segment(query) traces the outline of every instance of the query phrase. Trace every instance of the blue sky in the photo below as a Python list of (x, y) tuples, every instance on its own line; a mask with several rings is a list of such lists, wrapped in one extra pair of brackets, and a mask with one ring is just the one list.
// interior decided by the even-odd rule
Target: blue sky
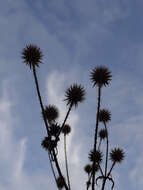
[[(56, 189), (49, 164), (47, 153), (42, 149), (40, 144), (45, 135), (45, 129), (42, 120), (32, 75), (31, 71), (26, 65), (22, 63), (21, 54), (23, 48), (28, 44), (35, 44), (40, 47), (44, 55), (43, 63), (38, 71), (39, 82), (43, 98), (45, 105), (50, 104), (56, 104), (60, 110), (60, 117), (59, 121), (62, 121), (67, 109), (65, 103), (63, 102), (65, 89), (72, 83), (77, 82), (85, 86), (86, 90), (86, 101), (73, 111), (68, 121), (72, 127), (72, 132), (68, 140), (68, 155), (69, 155), (73, 189), (85, 189), (86, 176), (83, 171), (83, 167), (88, 161), (88, 152), (92, 148), (96, 109), (97, 99), (96, 101), (97, 89), (93, 88), (89, 79), (90, 71), (95, 67), (101, 65), (107, 66), (112, 72), (113, 78), (110, 86), (103, 89), (101, 107), (111, 110), (112, 116), (112, 120), (109, 126), (111, 147), (121, 146), (126, 151), (126, 159), (120, 166), (116, 166), (113, 175), (115, 179), (115, 190), (122, 190), (126, 189), (135, 190), (142, 190), (143, 184), (143, 149), (142, 144), (143, 140), (143, 102), (142, 98), (143, 92), (143, 79), (142, 75), (143, 67), (143, 40), (142, 36), (143, 30), (142, 22), (143, 12), (143, 1), (139, 0), (74, 0), (70, 1), (64, 0), (41, 0), (7, 0), (1, 1), (0, 12), (0, 63), (1, 67), (0, 72), (0, 159), (0, 190), (39, 190)], [(62, 166), (64, 162), (61, 141), (60, 146), (59, 157)]]

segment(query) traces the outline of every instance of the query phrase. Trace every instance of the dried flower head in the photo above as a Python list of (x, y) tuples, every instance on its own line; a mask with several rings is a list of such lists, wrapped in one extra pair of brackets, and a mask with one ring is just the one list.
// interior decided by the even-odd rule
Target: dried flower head
[(57, 123), (53, 123), (52, 125), (51, 123), (50, 130), (50, 134), (53, 136), (57, 136), (58, 132), (59, 134), (60, 129), (60, 125)]
[(110, 111), (106, 109), (102, 109), (101, 111), (100, 109), (99, 116), (99, 121), (105, 123), (109, 122), (111, 119), (111, 112)]
[(111, 80), (112, 76), (110, 71), (108, 70), (109, 69), (103, 66), (97, 66), (99, 67), (94, 67), (96, 68), (92, 70), (91, 75), (91, 80), (93, 84), (93, 86), (103, 87), (101, 86), (105, 85), (104, 86), (108, 85)]
[(116, 162), (121, 163), (123, 160), (125, 156), (125, 154), (123, 150), (119, 148), (115, 148), (111, 150), (110, 155), (110, 160), (111, 158), (112, 162)]
[(30, 70), (32, 66), (36, 66), (39, 67), (39, 65), (41, 62), (43, 55), (40, 49), (40, 48), (35, 45), (29, 45), (25, 47), (22, 52), (22, 59), (25, 61), (23, 62), (30, 66)]
[(54, 149), (57, 145), (57, 144), (53, 139), (52, 141), (50, 137), (45, 137), (41, 144), (41, 145), (45, 150), (49, 150), (50, 151)]
[(84, 87), (83, 87), (80, 85), (74, 84), (72, 85), (66, 90), (65, 95), (66, 99), (64, 100), (67, 101), (67, 105), (75, 105), (75, 108), (78, 104), (78, 103), (82, 102), (85, 98), (85, 92)]
[(102, 152), (100, 150), (96, 150), (95, 154), (94, 151), (91, 150), (89, 154), (89, 159), (92, 163), (94, 160), (94, 158), (96, 163), (100, 163), (102, 160), (102, 156), (103, 158)]
[(84, 171), (89, 175), (90, 174), (92, 170), (92, 166), (89, 164), (88, 164), (84, 167)]
[(56, 180), (58, 188), (61, 189), (64, 187), (65, 181), (63, 180), (66, 180), (62, 177), (58, 177)]
[(58, 118), (59, 114), (58, 108), (55, 106), (53, 105), (49, 105), (45, 107), (44, 112), (45, 116), (48, 120), (49, 122), (54, 121)]
[(62, 130), (62, 132), (64, 135), (68, 135), (71, 131), (71, 129), (70, 125), (66, 124), (65, 124)]
[(101, 140), (102, 138), (102, 140), (106, 138), (107, 138), (108, 133), (106, 129), (101, 129), (99, 132), (99, 136)]

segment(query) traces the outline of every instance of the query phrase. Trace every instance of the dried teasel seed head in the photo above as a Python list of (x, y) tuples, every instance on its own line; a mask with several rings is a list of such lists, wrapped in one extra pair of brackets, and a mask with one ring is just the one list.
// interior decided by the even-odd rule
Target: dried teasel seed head
[(121, 163), (124, 159), (125, 155), (124, 151), (120, 148), (115, 148), (111, 150), (110, 154), (110, 158), (112, 162), (114, 162)]
[(103, 156), (101, 151), (100, 150), (96, 150), (95, 153), (92, 149), (89, 154), (89, 157), (88, 157), (91, 162), (93, 162), (95, 158), (95, 162), (99, 164), (102, 160), (102, 158)]
[(74, 105), (75, 107), (79, 104), (78, 103), (82, 102), (85, 98), (85, 92), (84, 87), (83, 87), (80, 85), (74, 84), (72, 85), (66, 90), (65, 95), (66, 99), (65, 97), (65, 101), (67, 101), (67, 105)]
[(99, 132), (99, 136), (102, 141), (104, 139), (107, 138), (108, 133), (106, 129), (101, 129)]
[(53, 139), (52, 141), (50, 137), (45, 137), (41, 144), (41, 145), (46, 151), (50, 151), (54, 149), (57, 145), (57, 144)]
[(29, 44), (31, 45), (28, 45), (23, 49), (22, 54), (22, 59), (24, 60), (24, 64), (25, 62), (30, 68), (35, 66), (39, 67), (39, 65), (41, 62), (43, 55), (40, 49), (40, 48), (35, 45)]
[(47, 118), (49, 122), (54, 121), (59, 117), (59, 112), (57, 107), (53, 105), (49, 105), (47, 106), (46, 106), (44, 110), (44, 114), (46, 118), (46, 120)]
[(89, 175), (90, 174), (92, 170), (92, 166), (89, 164), (88, 164), (84, 167), (84, 171)]
[(65, 124), (62, 130), (62, 132), (64, 135), (68, 135), (71, 131), (71, 129), (70, 125), (66, 124)]
[(50, 129), (50, 133), (51, 135), (56, 137), (60, 130), (60, 125), (57, 123), (53, 123), (52, 125), (51, 123)]
[(111, 112), (109, 110), (105, 109), (101, 109), (99, 112), (99, 121), (105, 123), (109, 122), (111, 119)]
[(100, 87), (109, 85), (109, 83), (111, 80), (112, 76), (110, 71), (104, 66), (97, 66), (99, 67), (95, 67), (91, 72), (90, 78), (92, 83), (93, 83), (93, 86), (96, 86)]

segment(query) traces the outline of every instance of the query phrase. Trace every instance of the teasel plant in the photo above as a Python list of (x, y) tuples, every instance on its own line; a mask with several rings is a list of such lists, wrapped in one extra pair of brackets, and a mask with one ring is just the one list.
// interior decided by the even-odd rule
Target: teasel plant
[[(72, 190), (68, 164), (67, 145), (67, 137), (70, 133), (72, 128), (67, 122), (68, 119), (73, 108), (77, 108), (79, 104), (85, 100), (85, 95), (86, 95), (84, 87), (82, 85), (75, 83), (69, 86), (65, 91), (65, 97), (64, 101), (66, 102), (67, 112), (64, 119), (62, 123), (57, 122), (60, 114), (58, 108), (54, 105), (44, 105), (41, 94), (38, 81), (37, 73), (37, 69), (42, 62), (43, 55), (41, 49), (35, 45), (31, 44), (25, 47), (22, 52), (22, 58), (24, 63), (29, 67), (33, 74), (36, 89), (41, 109), (42, 116), (46, 130), (46, 134), (44, 139), (42, 140), (41, 145), (48, 153), (49, 160), (51, 167), (52, 172), (58, 189), (61, 190), (61, 189)], [(112, 190), (114, 186), (114, 181), (111, 175), (113, 169), (116, 163), (121, 163), (124, 158), (124, 151), (120, 148), (117, 147), (111, 150), (109, 155), (109, 138), (107, 124), (111, 119), (111, 113), (106, 109), (101, 109), (101, 93), (102, 87), (108, 86), (111, 80), (112, 76), (110, 71), (106, 67), (102, 66), (98, 66), (93, 69), (91, 73), (90, 77), (93, 87), (97, 87), (98, 91), (97, 105), (96, 122), (94, 134), (94, 142), (93, 147), (88, 154), (89, 162), (84, 168), (84, 171), (88, 174), (88, 179), (86, 183), (86, 189), (88, 190), (90, 188), (93, 190), (97, 187), (97, 183), (100, 178), (102, 181), (102, 190), (106, 189), (105, 188), (106, 181), (109, 180), (113, 183)], [(66, 174), (64, 174), (61, 167), (57, 156), (59, 152), (58, 148), (58, 144), (60, 140), (62, 133), (64, 136), (64, 145), (63, 145), (65, 156), (65, 162)], [(105, 156), (105, 165), (102, 164), (104, 155), (102, 152), (103, 141), (106, 141)], [(99, 122), (103, 123), (104, 126), (105, 127), (99, 130)], [(111, 167), (108, 171), (108, 164), (109, 158), (111, 161)]]
[[(94, 143), (93, 150), (90, 151), (89, 156), (89, 160), (93, 163), (89, 166), (91, 166), (90, 175), (88, 174), (88, 180), (86, 184), (87, 186), (87, 190), (88, 190), (91, 185), (92, 190), (96, 190), (95, 182), (96, 180), (96, 185), (99, 179), (102, 179), (102, 186), (101, 190), (104, 190), (105, 188), (106, 181), (109, 180), (112, 182), (112, 190), (114, 187), (114, 181), (112, 177), (111, 178), (111, 173), (116, 163), (120, 163), (124, 158), (124, 152), (122, 149), (118, 148), (111, 150), (110, 155), (110, 159), (109, 156), (109, 138), (107, 124), (111, 119), (111, 112), (106, 109), (101, 109), (101, 93), (102, 87), (104, 87), (108, 86), (110, 82), (112, 77), (111, 73), (108, 69), (107, 67), (102, 66), (98, 66), (93, 69), (90, 74), (90, 78), (92, 83), (93, 83), (93, 87), (97, 87), (98, 91), (97, 106), (96, 121), (94, 137)], [(105, 164), (103, 168), (102, 166), (103, 158), (103, 154), (101, 150), (101, 144), (103, 140), (106, 140), (105, 157)], [(99, 131), (99, 122), (103, 122), (104, 128)], [(109, 171), (108, 170), (108, 163), (109, 159), (112, 161), (111, 167)], [(97, 171), (100, 171), (100, 175), (96, 178)], [(97, 164), (98, 170), (95, 169)]]
[[(48, 153), (49, 158), (54, 178), (58, 188), (59, 189), (65, 188), (67, 190), (71, 190), (68, 169), (67, 159), (66, 142), (66, 137), (70, 132), (70, 126), (66, 124), (66, 122), (73, 107), (77, 108), (78, 104), (82, 102), (85, 98), (85, 90), (83, 86), (75, 83), (68, 88), (65, 92), (65, 100), (68, 107), (68, 110), (65, 117), (63, 122), (61, 125), (56, 122), (56, 120), (59, 116), (58, 109), (53, 105), (44, 106), (39, 86), (36, 70), (36, 68), (38, 68), (42, 62), (43, 55), (41, 49), (35, 45), (31, 44), (25, 47), (22, 52), (22, 58), (24, 63), (29, 66), (33, 73), (36, 89), (41, 109), (42, 115), (46, 129), (47, 134), (43, 141), (42, 141), (41, 145)], [(58, 143), (60, 140), (60, 136), (62, 132), (64, 135), (64, 147), (65, 153), (66, 171), (67, 175), (68, 183), (66, 181), (62, 171), (60, 167), (59, 162), (57, 157), (58, 151)], [(58, 176), (56, 175), (55, 168), (57, 169)], [(55, 165), (55, 167), (54, 168), (53, 161)]]

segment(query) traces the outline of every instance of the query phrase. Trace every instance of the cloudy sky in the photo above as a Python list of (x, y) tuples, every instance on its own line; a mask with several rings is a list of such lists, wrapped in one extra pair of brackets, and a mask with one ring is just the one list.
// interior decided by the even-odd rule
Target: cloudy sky
[[(88, 163), (88, 153), (93, 145), (94, 128), (95, 124), (97, 100), (97, 89), (93, 88), (89, 78), (90, 72), (96, 66), (103, 65), (109, 68), (112, 72), (113, 78), (110, 86), (103, 89), (101, 106), (110, 110), (112, 114), (112, 120), (109, 125), (110, 138), (111, 148), (119, 146), (125, 150), (126, 154), (125, 160), (121, 165), (117, 165), (113, 173), (115, 181), (115, 190), (122, 190), (126, 189), (135, 190), (143, 190), (143, 149), (142, 145), (143, 139), (143, 74), (143, 40), (142, 36), (143, 32), (142, 20), (143, 14), (143, 0), (74, 0), (70, 1), (64, 0), (2, 0), (0, 8), (0, 103), (0, 190), (44, 190), (51, 189), (56, 190), (48, 159), (48, 155), (42, 148), (40, 144), (46, 133), (42, 119), (32, 74), (29, 68), (22, 62), (21, 55), (22, 49), (29, 44), (35, 44), (40, 47), (44, 55), (43, 59), (43, 63), (37, 72), (43, 100), (45, 105), (50, 104), (55, 104), (60, 110), (60, 121), (61, 123), (67, 110), (65, 102), (63, 102), (65, 89), (70, 85), (75, 82), (82, 84), (86, 89), (86, 101), (80, 105), (77, 110), (73, 109), (72, 113), (68, 121), (72, 127), (72, 132), (68, 140), (68, 154), (70, 162), (70, 174), (72, 177), (72, 190), (85, 189), (86, 176), (83, 170), (84, 165)], [(62, 166), (64, 162), (62, 143), (59, 146), (59, 159)], [(63, 172), (66, 170), (63, 166)]]

